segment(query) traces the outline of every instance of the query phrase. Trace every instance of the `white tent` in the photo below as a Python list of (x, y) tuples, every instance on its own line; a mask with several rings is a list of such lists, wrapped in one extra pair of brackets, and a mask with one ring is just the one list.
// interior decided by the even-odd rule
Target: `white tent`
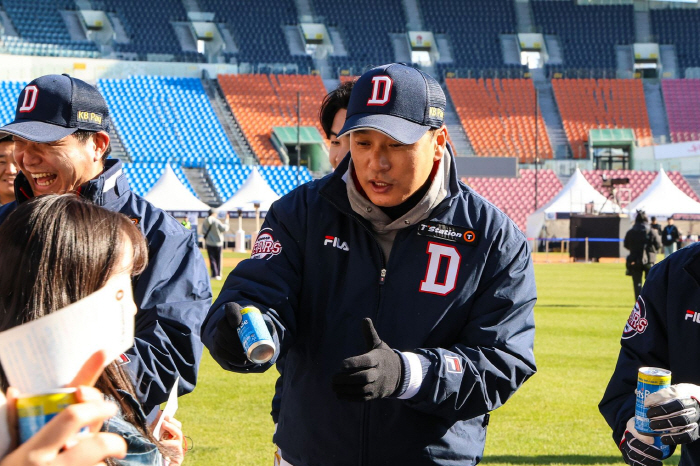
[(269, 210), (271, 203), (280, 198), (267, 183), (259, 172), (257, 168), (253, 168), (246, 180), (231, 198), (216, 209), (222, 211), (234, 212), (241, 208), (245, 212), (251, 212), (255, 211), (254, 203), (260, 203), (260, 212), (265, 212)]
[(668, 177), (663, 168), (661, 168), (658, 175), (646, 190), (629, 204), (626, 209), (631, 216), (636, 216), (636, 210), (644, 210), (648, 217), (654, 216), (663, 218), (671, 216), (675, 214), (700, 214), (700, 203), (694, 200), (681, 191)]
[(586, 211), (586, 205), (592, 202), (594, 211), (600, 213), (613, 213), (620, 212), (620, 207), (611, 200), (609, 200), (594, 188), (585, 178), (578, 167), (575, 172), (564, 187), (552, 200), (529, 216), (527, 220), (527, 238), (538, 238), (541, 230), (545, 220), (551, 220), (556, 219), (556, 213), (582, 213)]
[(159, 179), (144, 197), (155, 206), (168, 212), (205, 212), (209, 210), (209, 206), (194, 196), (182, 183), (168, 163), (165, 170)]

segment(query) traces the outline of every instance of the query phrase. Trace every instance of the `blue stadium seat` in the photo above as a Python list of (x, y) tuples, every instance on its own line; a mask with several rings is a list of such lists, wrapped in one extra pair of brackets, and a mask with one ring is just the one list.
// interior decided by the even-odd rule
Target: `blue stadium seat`
[(221, 158), (232, 164), (241, 164), (216, 117), (200, 80), (195, 78), (151, 76), (135, 76), (127, 79), (99, 80), (98, 87), (104, 95), (123, 144), (134, 162), (147, 162), (162, 163), (174, 161), (186, 167), (203, 167), (206, 161), (214, 157)]

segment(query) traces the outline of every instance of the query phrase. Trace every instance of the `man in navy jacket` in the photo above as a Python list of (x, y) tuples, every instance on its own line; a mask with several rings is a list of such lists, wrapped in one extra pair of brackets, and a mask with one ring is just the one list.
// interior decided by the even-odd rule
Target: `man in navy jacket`
[(19, 95), (14, 122), (0, 128), (0, 135), (11, 134), (15, 142), (14, 155), (21, 172), (14, 183), (17, 201), (0, 208), (0, 223), (10, 214), (16, 205), (36, 195), (74, 192), (86, 199), (110, 210), (124, 213), (143, 231), (149, 245), (149, 263), (145, 271), (133, 280), (134, 298), (138, 308), (135, 324), (135, 346), (122, 356), (124, 367), (131, 375), (139, 399), (147, 413), (165, 400), (179, 375), (178, 393), (182, 395), (194, 390), (202, 349), (200, 327), (212, 298), (206, 267), (192, 231), (187, 230), (173, 218), (131, 191), (119, 161), (107, 159), (110, 151), (109, 112), (105, 100), (96, 88), (80, 80), (64, 75), (46, 75), (31, 81)]
[(645, 401), (650, 427), (658, 432), (661, 437), (656, 437), (664, 445), (669, 445), (671, 454), (676, 445), (683, 444), (679, 466), (700, 466), (700, 445), (698, 427), (700, 416), (700, 363), (695, 359), (700, 350), (700, 244), (696, 243), (672, 254), (652, 268), (623, 331), (618, 361), (599, 408), (612, 430), (613, 439), (620, 449), (626, 463), (632, 465), (661, 466), (664, 456), (658, 442), (654, 446), (654, 438), (637, 432), (634, 424), (636, 398), (637, 374), (640, 367), (656, 367), (672, 371), (672, 386), (647, 396)]
[[(283, 465), (476, 464), (482, 457), (489, 412), (501, 406), (535, 371), (533, 349), (536, 291), (530, 253), (525, 237), (503, 213), (458, 181), (444, 123), (445, 96), (437, 82), (426, 74), (402, 64), (390, 64), (369, 70), (355, 83), (341, 137), (350, 137), (350, 153), (331, 176), (302, 186), (273, 204), (250, 256), (231, 273), (203, 325), (202, 339), (222, 368), (240, 372), (260, 372), (269, 368), (280, 353), (285, 356), (281, 410), (274, 440), (281, 450)], [(244, 305), (261, 308), (279, 350), (267, 364), (251, 364), (246, 358), (236, 332)]]

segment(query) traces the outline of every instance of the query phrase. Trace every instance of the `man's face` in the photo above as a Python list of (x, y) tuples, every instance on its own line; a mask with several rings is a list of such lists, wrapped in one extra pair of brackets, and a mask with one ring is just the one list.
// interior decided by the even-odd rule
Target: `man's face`
[(10, 140), (6, 141), (0, 142), (0, 202), (5, 203), (14, 199), (14, 181), (18, 171), (13, 155), (13, 151), (14, 143)]
[(435, 132), (429, 131), (417, 142), (409, 145), (403, 144), (377, 131), (371, 130), (358, 130), (350, 134), (350, 148), (356, 175), (361, 186), (372, 203), (382, 207), (393, 207), (402, 203), (423, 186), (430, 174), (434, 163), (442, 158), (445, 145), (447, 132), (444, 126)]
[(14, 153), (17, 164), (28, 180), (34, 195), (50, 194), (62, 194), (68, 192), (76, 191), (79, 186), (99, 175), (103, 168), (101, 158), (102, 151), (98, 139), (94, 135), (85, 142), (81, 142), (75, 136), (71, 135), (51, 143), (36, 143), (16, 136)]
[(347, 110), (345, 109), (341, 109), (335, 114), (331, 128), (330, 142), (329, 159), (332, 166), (335, 169), (345, 156), (349, 150), (349, 137), (337, 138), (337, 135), (343, 127), (346, 118)]

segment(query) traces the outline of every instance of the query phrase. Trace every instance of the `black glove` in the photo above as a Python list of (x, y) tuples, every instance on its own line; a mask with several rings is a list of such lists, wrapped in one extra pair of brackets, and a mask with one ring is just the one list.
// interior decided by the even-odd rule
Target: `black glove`
[(643, 441), (641, 437), (653, 442), (653, 437), (643, 436), (637, 432), (634, 426), (634, 417), (627, 422), (627, 430), (625, 431), (623, 440), (619, 446), (623, 456), (625, 463), (631, 466), (663, 466), (662, 460), (664, 456), (660, 449)]
[(371, 318), (365, 318), (362, 322), (362, 329), (366, 343), (367, 352), (361, 355), (348, 358), (342, 362), (341, 371), (334, 375), (332, 381), (332, 387), (339, 399), (351, 401), (365, 401), (392, 396), (397, 390), (401, 381), (403, 370), (401, 357), (377, 336)]
[(220, 359), (224, 359), (234, 366), (244, 366), (249, 363), (240, 340), (237, 330), (242, 321), (241, 306), (233, 302), (229, 302), (224, 305), (224, 317), (217, 323), (217, 330), (214, 339), (214, 348), (216, 353)]
[(647, 396), (644, 404), (648, 407), (647, 414), (650, 428), (657, 431), (664, 431), (660, 441), (667, 445), (685, 444), (696, 441), (700, 436), (698, 429), (698, 422), (700, 418), (700, 406), (697, 401), (700, 396), (700, 387), (693, 384), (682, 383), (665, 388)]

